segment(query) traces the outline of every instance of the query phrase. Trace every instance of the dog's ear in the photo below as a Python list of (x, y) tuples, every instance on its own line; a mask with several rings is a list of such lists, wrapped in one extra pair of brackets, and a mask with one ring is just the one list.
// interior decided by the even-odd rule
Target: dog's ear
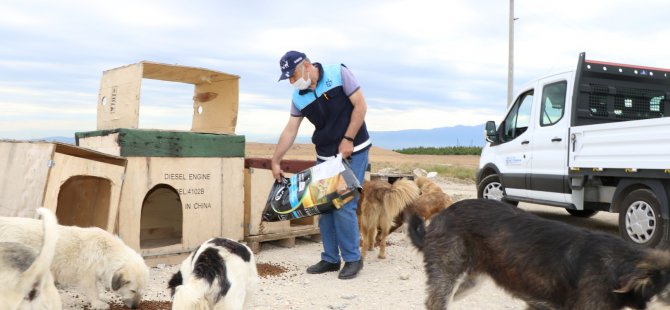
[(114, 274), (112, 280), (111, 286), (112, 290), (116, 291), (120, 289), (122, 286), (129, 282), (124, 279), (121, 270), (117, 270)]
[(175, 291), (177, 286), (179, 286), (183, 284), (183, 278), (180, 270), (178, 272), (174, 274), (168, 283), (168, 288), (169, 288), (171, 292), (171, 296), (174, 297)]
[(628, 292), (644, 293), (651, 286), (653, 286), (653, 277), (658, 274), (658, 270), (647, 264), (642, 264), (637, 266), (637, 268), (630, 273), (624, 275), (619, 278), (619, 287), (612, 292), (619, 293), (630, 293)]

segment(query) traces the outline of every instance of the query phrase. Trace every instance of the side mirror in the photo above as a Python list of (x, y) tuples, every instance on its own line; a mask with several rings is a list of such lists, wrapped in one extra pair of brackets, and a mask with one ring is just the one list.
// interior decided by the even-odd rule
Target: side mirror
[(494, 121), (487, 121), (485, 125), (485, 137), (486, 141), (491, 143), (495, 143), (499, 142), (499, 139), (495, 123)]

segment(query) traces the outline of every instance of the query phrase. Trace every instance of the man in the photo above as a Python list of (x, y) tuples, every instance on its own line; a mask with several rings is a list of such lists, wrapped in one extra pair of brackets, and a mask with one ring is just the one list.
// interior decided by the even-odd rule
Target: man
[[(293, 143), (303, 118), (305, 117), (316, 127), (311, 139), (316, 148), (317, 164), (339, 154), (350, 160), (351, 167), (358, 179), (362, 182), (368, 162), (368, 152), (371, 144), (364, 120), (367, 108), (365, 100), (357, 80), (344, 64), (326, 65), (311, 62), (303, 52), (289, 51), (280, 60), (281, 75), (279, 81), (287, 79), (296, 88), (293, 93), (289, 120), (280, 137), (272, 159), (272, 172), (275, 179), (279, 181), (283, 172), (280, 167), (281, 160)], [(340, 270), (341, 258), (346, 263), (337, 277), (341, 279), (351, 279), (357, 276), (363, 265), (360, 254), (359, 235), (356, 212), (358, 196), (337, 210), (320, 215), (319, 224), (324, 250), (321, 255), (321, 261), (307, 269), (307, 273), (316, 274)]]

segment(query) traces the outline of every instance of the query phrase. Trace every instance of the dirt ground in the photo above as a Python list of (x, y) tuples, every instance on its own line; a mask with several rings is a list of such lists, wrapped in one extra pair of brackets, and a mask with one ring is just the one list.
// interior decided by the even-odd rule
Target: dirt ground
[[(321, 243), (298, 237), (293, 248), (284, 248), (273, 242), (261, 243), (261, 252), (256, 255), (257, 266), (261, 277), (258, 291), (254, 298), (253, 309), (307, 309), (311, 310), (328, 309), (350, 310), (367, 309), (424, 309), (425, 289), (425, 277), (421, 254), (414, 249), (403, 227), (389, 236), (386, 259), (377, 259), (377, 251), (369, 253), (363, 269), (357, 278), (350, 280), (339, 280), (335, 272), (318, 275), (306, 274), (305, 269), (320, 260)], [(451, 305), (450, 309), (468, 310), (485, 309), (525, 309), (525, 304), (507, 294), (490, 281), (486, 281), (479, 289)], [(384, 149), (372, 148), (370, 158), (371, 164), (383, 162), (400, 164), (423, 163), (470, 166), (477, 167), (478, 156), (438, 156), (404, 155)], [(591, 219), (579, 219), (568, 216), (565, 210), (521, 203), (520, 207), (543, 216), (616, 233), (616, 214), (599, 214)], [(170, 300), (166, 285), (172, 274), (178, 270), (178, 265), (160, 265), (151, 269), (150, 284), (144, 299), (152, 302), (153, 307), (145, 309), (168, 309), (169, 303), (159, 303)], [(470, 181), (455, 180), (438, 176), (435, 180), (455, 201), (476, 197), (475, 184)], [(83, 309), (84, 302), (81, 293), (74, 290), (61, 290), (65, 309)], [(247, 143), (246, 157), (270, 157), (275, 146), (271, 144)], [(314, 160), (314, 151), (312, 145), (296, 145), (287, 154), (286, 159)], [(108, 300), (113, 301), (112, 295), (106, 294)]]
[[(417, 163), (432, 165), (448, 165), (474, 167), (478, 167), (479, 156), (471, 155), (446, 156), (440, 155), (408, 155), (402, 154), (389, 150), (376, 147), (373, 146), (370, 151), (370, 160), (373, 170), (375, 169), (375, 164), (386, 163), (399, 164), (397, 165)], [(309, 144), (296, 144), (286, 153), (285, 159), (314, 160), (316, 155), (313, 145)], [(247, 143), (245, 153), (247, 157), (271, 158), (275, 145), (262, 143)]]

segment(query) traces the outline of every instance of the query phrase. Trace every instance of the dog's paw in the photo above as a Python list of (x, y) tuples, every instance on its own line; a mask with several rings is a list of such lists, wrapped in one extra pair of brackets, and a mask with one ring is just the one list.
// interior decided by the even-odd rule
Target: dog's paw
[(94, 300), (96, 301), (91, 301), (91, 310), (107, 310), (110, 308), (109, 304), (106, 303), (100, 300)]
[(380, 259), (384, 259), (387, 257), (384, 255), (380, 255), (382, 254), (378, 255), (378, 258)]

